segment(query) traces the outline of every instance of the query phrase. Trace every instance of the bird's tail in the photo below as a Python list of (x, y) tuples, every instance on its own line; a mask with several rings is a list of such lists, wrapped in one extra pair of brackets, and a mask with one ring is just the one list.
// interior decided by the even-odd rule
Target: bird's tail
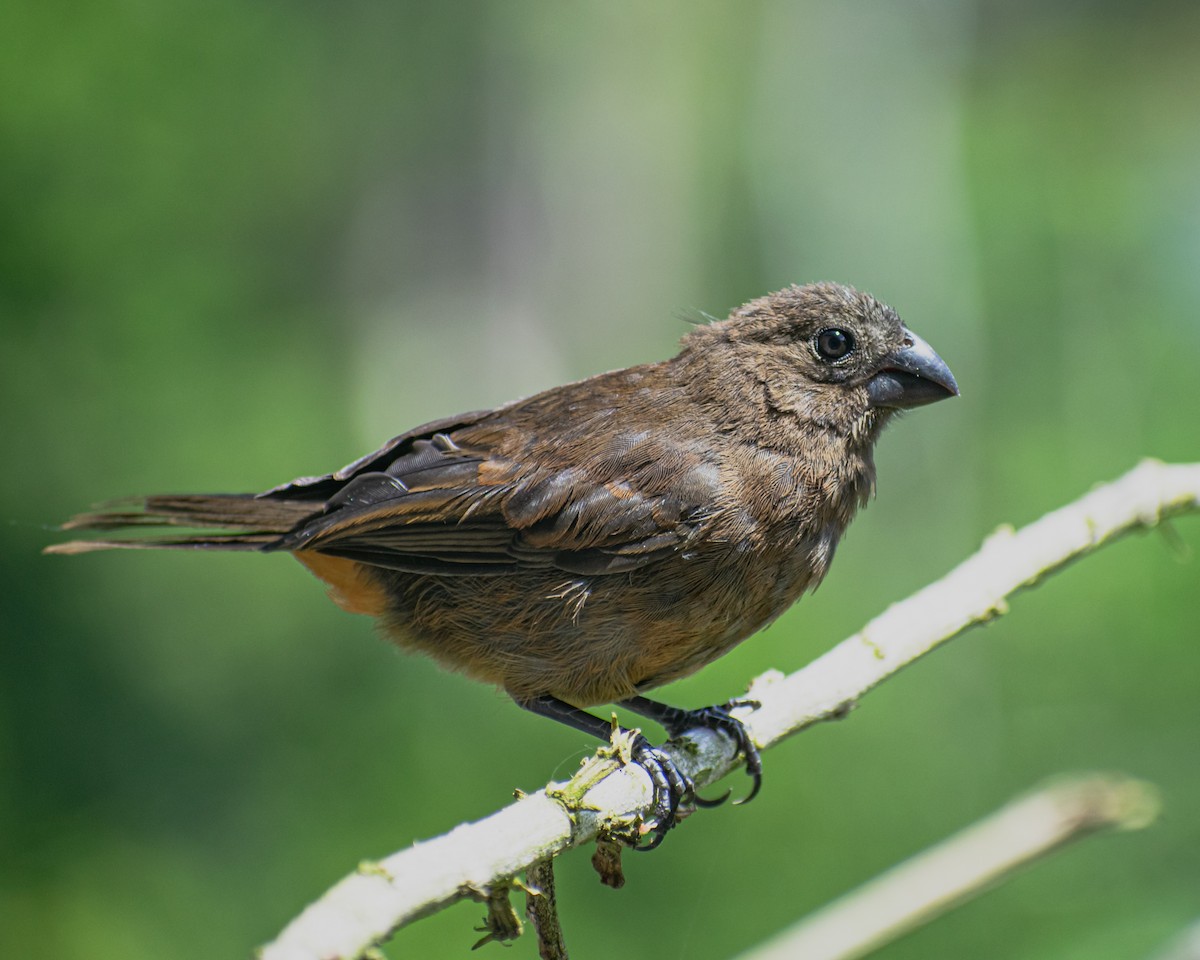
[[(114, 548), (173, 548), (247, 550), (261, 550), (271, 545), (300, 522), (320, 511), (322, 504), (310, 501), (273, 499), (247, 494), (185, 494), (149, 496), (143, 499), (120, 501), (105, 505), (95, 511), (78, 515), (62, 525), (61, 530), (123, 531), (120, 536), (91, 540), (75, 540), (46, 547), (44, 553), (71, 554)], [(177, 528), (178, 534), (164, 534), (162, 528)], [(206, 532), (187, 532), (196, 528)]]

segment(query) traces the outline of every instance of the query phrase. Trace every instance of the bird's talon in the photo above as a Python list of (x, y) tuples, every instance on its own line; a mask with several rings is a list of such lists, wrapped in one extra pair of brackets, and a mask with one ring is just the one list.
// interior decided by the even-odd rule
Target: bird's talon
[(640, 844), (633, 847), (634, 850), (640, 852), (647, 852), (656, 849), (662, 842), (666, 834), (666, 829), (655, 828), (648, 833), (651, 837), (650, 841), (644, 845)]
[(760, 790), (762, 782), (762, 778), (761, 773), (751, 773), (753, 780), (752, 788), (748, 795), (733, 802), (735, 806), (743, 805), (748, 803), (756, 797)]
[(631, 755), (632, 761), (645, 770), (651, 779), (654, 799), (653, 817), (646, 832), (654, 835), (648, 844), (635, 846), (639, 850), (650, 850), (660, 845), (667, 831), (675, 826), (680, 805), (685, 802), (695, 802), (695, 794), (692, 782), (682, 773), (669, 755), (660, 749), (653, 746), (640, 733), (632, 744)]
[(693, 801), (697, 807), (709, 809), (721, 806), (730, 798), (733, 790), (726, 790), (724, 794), (716, 798), (709, 799), (694, 795)]
[[(734, 699), (723, 705), (703, 708), (685, 713), (673, 723), (670, 732), (675, 735), (688, 729), (697, 727), (723, 732), (731, 737), (744, 757), (746, 770), (753, 780), (752, 789), (746, 797), (734, 802), (736, 806), (750, 802), (758, 793), (762, 783), (762, 763), (760, 751), (753, 741), (747, 728), (741, 720), (729, 712), (738, 707), (756, 709), (762, 705), (753, 699)], [(725, 796), (716, 802), (696, 799), (696, 804), (701, 807), (716, 806), (725, 801)]]

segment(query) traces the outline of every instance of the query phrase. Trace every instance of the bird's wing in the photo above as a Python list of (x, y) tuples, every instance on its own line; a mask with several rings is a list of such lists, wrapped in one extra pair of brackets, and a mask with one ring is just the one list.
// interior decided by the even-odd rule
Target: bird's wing
[(683, 550), (716, 501), (719, 473), (707, 450), (699, 445), (665, 439), (652, 433), (615, 433), (597, 447), (594, 433), (578, 433), (551, 444), (506, 419), (502, 411), (454, 418), (414, 430), (334, 475), (303, 479), (268, 492), (264, 497), (308, 499), (329, 492), (324, 509), (275, 544), (273, 549), (314, 550), (376, 566), (415, 573), (498, 575), (532, 567), (555, 568), (575, 574), (624, 573)]

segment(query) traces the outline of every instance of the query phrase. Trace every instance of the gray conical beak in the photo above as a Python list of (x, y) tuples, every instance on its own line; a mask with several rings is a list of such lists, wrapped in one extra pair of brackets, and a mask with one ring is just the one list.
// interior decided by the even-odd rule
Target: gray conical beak
[(904, 408), (917, 407), (958, 395), (959, 391), (955, 380), (947, 365), (923, 339), (905, 328), (903, 345), (883, 361), (881, 370), (867, 382), (869, 402), (873, 407)]

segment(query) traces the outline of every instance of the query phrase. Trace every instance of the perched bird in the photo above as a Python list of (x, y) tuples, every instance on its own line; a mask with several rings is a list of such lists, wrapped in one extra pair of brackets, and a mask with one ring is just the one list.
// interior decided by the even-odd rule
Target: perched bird
[[(70, 542), (47, 547), (49, 553), (75, 553), (112, 547), (224, 549), (290, 553), (327, 584), (333, 599), (347, 611), (375, 616), (400, 647), (426, 652), (442, 664), (502, 688), (522, 707), (608, 740), (611, 724), (582, 708), (616, 702), (660, 723), (673, 735), (696, 725), (725, 730), (739, 743), (758, 792), (762, 762), (743, 725), (723, 706), (686, 711), (648, 700), (643, 692), (698, 670), (770, 622), (825, 576), (842, 532), (874, 488), (873, 443), (894, 412), (958, 394), (947, 365), (884, 304), (845, 285), (823, 283), (780, 289), (684, 336), (680, 353), (669, 360), (605, 373), (493, 409), (438, 420), (413, 429), (333, 474), (298, 479), (260, 494), (166, 495), (75, 517), (63, 529), (191, 528), (193, 532)], [(655, 782), (655, 844), (673, 823), (677, 804), (695, 791), (668, 756), (638, 735), (632, 755)]]

